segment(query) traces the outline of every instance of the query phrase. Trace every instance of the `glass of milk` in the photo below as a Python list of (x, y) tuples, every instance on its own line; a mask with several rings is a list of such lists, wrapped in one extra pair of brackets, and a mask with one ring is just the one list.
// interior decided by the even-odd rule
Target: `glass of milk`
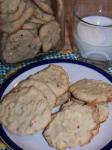
[(82, 57), (83, 57), (90, 60), (109, 61), (111, 61), (112, 59), (112, 0), (99, 0), (95, 1), (91, 0), (76, 0), (74, 4), (74, 13), (73, 18), (74, 16), (73, 31), (73, 37), (74, 43), (79, 51)]

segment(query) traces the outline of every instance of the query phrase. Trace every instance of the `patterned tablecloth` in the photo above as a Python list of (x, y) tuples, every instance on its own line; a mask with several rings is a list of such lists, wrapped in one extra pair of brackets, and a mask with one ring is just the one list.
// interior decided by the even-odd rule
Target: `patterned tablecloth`
[[(40, 57), (33, 59), (29, 61), (25, 61), (25, 62), (14, 65), (15, 64), (6, 64), (2, 62), (0, 62), (0, 85), (11, 75), (13, 74), (19, 69), (32, 63), (34, 63), (40, 60), (53, 59), (67, 59), (78, 60), (82, 60), (78, 55), (74, 53), (70, 50), (66, 50), (61, 52), (57, 52), (56, 50), (52, 52), (50, 52), (47, 54), (41, 55)], [(11, 150), (10, 147), (9, 149), (1, 139), (0, 141), (0, 150)], [(110, 63), (104, 70), (110, 74), (112, 75), (112, 64)], [(83, 61), (85, 61), (84, 59)]]

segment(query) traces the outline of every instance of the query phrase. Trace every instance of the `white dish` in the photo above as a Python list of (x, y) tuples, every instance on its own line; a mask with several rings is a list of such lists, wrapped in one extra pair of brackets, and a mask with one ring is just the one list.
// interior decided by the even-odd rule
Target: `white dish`
[[(7, 93), (21, 81), (25, 79), (29, 76), (41, 70), (47, 66), (49, 65), (47, 64), (53, 63), (62, 66), (66, 71), (68, 73), (70, 82), (72, 83), (83, 78), (93, 79), (102, 80), (109, 83), (112, 83), (112, 77), (105, 72), (91, 65), (80, 62), (68, 60), (45, 60), (47, 61), (42, 61), (28, 66), (20, 70), (14, 75), (7, 80), (2, 86), (0, 90), (0, 97), (2, 97)], [(50, 147), (49, 146), (42, 135), (42, 131), (31, 136), (16, 136), (10, 133), (0, 125), (0, 135), (3, 140), (8, 145), (15, 150), (20, 150), (24, 149), (25, 150), (55, 150), (54, 148)], [(72, 150), (111, 150), (112, 146), (112, 141), (111, 143), (112, 137), (112, 104), (109, 104), (109, 117), (107, 121), (101, 125), (99, 133), (90, 143), (82, 147), (77, 147)], [(71, 149), (67, 149), (65, 150), (69, 150)]]

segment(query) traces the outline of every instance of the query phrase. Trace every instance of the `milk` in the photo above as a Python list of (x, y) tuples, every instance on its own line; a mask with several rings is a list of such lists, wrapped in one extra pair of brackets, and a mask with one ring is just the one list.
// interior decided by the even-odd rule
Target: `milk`
[(81, 21), (77, 24), (76, 31), (74, 31), (76, 44), (80, 51), (82, 56), (86, 58), (98, 60), (112, 60), (112, 25), (112, 19), (107, 17), (101, 16), (89, 16), (82, 19), (84, 21)]

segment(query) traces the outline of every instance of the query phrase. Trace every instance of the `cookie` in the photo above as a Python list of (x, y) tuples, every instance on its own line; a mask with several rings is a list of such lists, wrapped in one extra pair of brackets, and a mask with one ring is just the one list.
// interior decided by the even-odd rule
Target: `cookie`
[(37, 53), (39, 53), (41, 45), (40, 39), (38, 37), (34, 38), (33, 34), (30, 31), (26, 30), (20, 30), (14, 34), (12, 34), (8, 37), (7, 41), (6, 46), (2, 54), (3, 57), (6, 62), (10, 63), (14, 63), (22, 61), (26, 59), (31, 58), (35, 56), (36, 56)]
[(42, 20), (35, 17), (32, 17), (32, 19), (31, 17), (29, 21), (33, 23), (39, 24), (40, 25), (45, 24), (45, 21)]
[(49, 4), (45, 1), (47, 0), (33, 0), (37, 6), (43, 10), (45, 12), (49, 14), (53, 14), (53, 10), (52, 9), (50, 5), (49, 7)]
[(28, 87), (33, 86), (38, 90), (40, 90), (46, 99), (49, 106), (49, 109), (52, 110), (55, 105), (56, 100), (56, 96), (55, 95), (49, 87), (44, 83), (38, 80), (28, 79), (23, 81), (19, 84), (18, 84), (16, 88), (19, 88), (20, 89), (24, 87)]
[(108, 103), (100, 103), (102, 104), (97, 104), (97, 106), (99, 110), (99, 114), (100, 118), (99, 117), (100, 123), (101, 123), (107, 120), (107, 119), (109, 115), (109, 108)]
[(52, 21), (42, 26), (39, 33), (39, 36), (42, 43), (42, 46), (43, 52), (46, 52), (50, 50), (50, 49), (55, 47), (58, 42), (60, 38), (60, 30), (61, 32), (60, 26), (56, 21)]
[[(93, 116), (96, 121), (97, 123), (98, 121), (98, 125), (92, 132), (93, 137), (94, 136), (98, 134), (99, 133), (100, 123), (100, 113), (98, 108), (99, 107), (93, 106), (96, 107), (96, 114), (95, 112)], [(78, 104), (83, 106), (88, 104), (83, 101), (81, 101), (72, 97), (70, 97), (68, 101), (68, 104), (67, 102), (65, 106), (68, 107), (74, 102), (74, 104)]]
[(38, 78), (38, 80), (43, 82), (53, 91), (56, 96), (57, 97), (61, 96), (63, 94), (68, 90), (69, 86), (69, 82), (68, 75), (63, 68), (63, 67), (56, 65), (50, 64), (52, 65), (50, 65), (46, 68), (42, 70), (36, 74), (30, 77), (31, 78), (37, 80)]
[(89, 79), (82, 79), (71, 85), (70, 90), (74, 96), (74, 97), (79, 99), (80, 100), (90, 103), (96, 103), (107, 102), (112, 101), (112, 85), (104, 82), (102, 81), (95, 80)]
[(16, 12), (14, 11), (17, 11), (19, 5), (21, 0), (13, 0), (15, 1), (11, 0), (4, 0), (3, 2), (2, 0), (1, 7), (1, 13), (6, 14), (4, 13), (8, 13), (11, 14)]
[(0, 116), (2, 124), (8, 131), (14, 134), (19, 135), (29, 135), (33, 134), (42, 129), (45, 128), (48, 123), (51, 119), (51, 113), (48, 107), (48, 105), (45, 99), (41, 93), (41, 92), (36, 90), (33, 86), (32, 86), (28, 88), (24, 88), (19, 91), (15, 93), (12, 93), (4, 97), (3, 101), (1, 105), (1, 111)]
[[(34, 37), (33, 36), (29, 30), (18, 30), (17, 32), (9, 36), (8, 39), (10, 42), (11, 43), (17, 42), (20, 41), (27, 41), (30, 40), (28, 41), (33, 40)], [(9, 47), (10, 47), (10, 46), (9, 45)]]
[[(98, 108), (99, 114), (99, 122), (101, 123), (107, 120), (107, 119), (109, 115), (109, 108), (108, 103), (104, 102), (106, 103), (100, 103), (95, 106)], [(85, 105), (88, 104), (83, 101), (78, 100), (73, 98), (70, 98), (71, 100), (79, 104)], [(95, 132), (96, 132), (96, 131), (95, 130)]]
[(56, 102), (56, 106), (62, 105), (63, 104), (68, 101), (69, 101), (69, 100), (71, 96), (70, 92), (68, 91), (64, 93), (64, 94), (57, 98)]
[[(2, 8), (1, 11), (2, 12), (0, 16), (0, 18), (2, 21), (3, 25), (10, 22), (15, 21), (20, 18), (24, 11), (25, 10), (26, 2), (25, 0), (21, 0), (19, 4), (17, 2), (19, 1), (17, 0), (11, 0), (10, 5), (8, 0), (7, 0), (2, 3), (4, 5), (0, 8)], [(16, 12), (14, 13), (9, 13), (11, 10), (11, 8), (14, 9), (14, 7), (17, 7), (18, 6), (18, 8)], [(18, 4), (19, 5), (14, 6), (16, 5), (14, 4)], [(3, 11), (2, 9), (7, 9)]]
[(38, 24), (30, 22), (26, 22), (22, 27), (23, 30), (27, 30), (38, 29)]
[(36, 18), (41, 20), (45, 22), (45, 23), (48, 22), (49, 22), (55, 19), (55, 17), (53, 15), (47, 14), (37, 7), (35, 10), (34, 15)]
[[(107, 120), (107, 119), (109, 115), (109, 108), (108, 103), (99, 103), (101, 104), (97, 104), (96, 106), (99, 112), (99, 122), (102, 123)], [(72, 98), (71, 100), (77, 103), (82, 105), (86, 105), (87, 104), (83, 101), (82, 101)], [(95, 129), (93, 132), (94, 135), (98, 133), (99, 129)]]
[(2, 25), (0, 25), (0, 31), (7, 33), (9, 33), (10, 34), (15, 32), (23, 26), (24, 22), (30, 18), (33, 14), (34, 10), (33, 7), (32, 7), (29, 5), (27, 5), (27, 7), (21, 17), (17, 20), (13, 22), (10, 22), (6, 24)]
[(73, 102), (68, 102), (68, 103), (64, 105), (61, 111), (56, 114), (49, 124), (45, 130), (43, 134), (50, 146), (52, 146), (60, 150), (64, 150), (67, 148), (73, 148), (77, 146), (82, 146), (90, 142), (93, 137), (93, 135), (92, 131), (97, 128), (99, 124), (94, 117), (95, 114), (96, 116), (98, 112), (95, 107), (93, 107), (85, 105), (83, 106), (79, 104), (77, 104)]
[(6, 0), (8, 3), (7, 7), (8, 5), (8, 11), (6, 11), (10, 14), (12, 14), (16, 12), (21, 1), (22, 0)]

